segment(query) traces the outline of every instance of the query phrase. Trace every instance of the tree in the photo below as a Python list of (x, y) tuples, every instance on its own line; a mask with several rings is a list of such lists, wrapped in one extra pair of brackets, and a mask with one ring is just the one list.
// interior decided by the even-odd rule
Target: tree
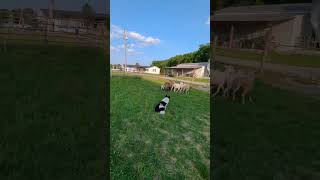
[(23, 18), (24, 24), (33, 25), (33, 21), (35, 18), (35, 12), (32, 10), (34, 9), (28, 8), (24, 9), (23, 10)]
[(5, 22), (9, 19), (10, 11), (6, 9), (2, 9), (1, 11), (0, 9), (0, 24), (5, 23), (7, 23)]
[(210, 60), (210, 51), (211, 49), (209, 44), (204, 44), (206, 45), (200, 45), (199, 50), (195, 52), (194, 61), (195, 62), (207, 62), (208, 60), (209, 58)]
[(95, 19), (95, 14), (96, 14), (94, 9), (93, 8), (89, 3), (90, 2), (87, 2), (83, 5), (82, 10), (82, 16), (84, 24), (86, 27), (87, 32), (88, 32), (90, 25), (91, 27), (93, 23), (94, 25)]
[(155, 66), (159, 67), (161, 70), (162, 71), (165, 69), (163, 68), (175, 66), (182, 63), (188, 63), (207, 62), (210, 58), (210, 53), (211, 47), (210, 49), (210, 44), (203, 44), (205, 45), (200, 45), (199, 49), (197, 51), (180, 55), (177, 55), (168, 59), (164, 60), (156, 60), (152, 62), (152, 65)]
[(136, 63), (135, 66), (137, 70), (138, 70), (140, 66), (139, 63)]

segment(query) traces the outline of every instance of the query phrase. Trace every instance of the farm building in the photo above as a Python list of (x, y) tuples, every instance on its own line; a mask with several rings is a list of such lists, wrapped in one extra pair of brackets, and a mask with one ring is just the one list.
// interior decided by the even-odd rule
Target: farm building
[(310, 20), (311, 15), (312, 3), (301, 3), (299, 4), (291, 4), (263, 5), (247, 6), (231, 7), (222, 9), (216, 12), (211, 19), (213, 28), (216, 36), (216, 42), (218, 46), (231, 48), (262, 49), (265, 45), (266, 33), (268, 29), (271, 30), (271, 41), (274, 48), (278, 50), (293, 50), (299, 48), (304, 48), (309, 47), (318, 48), (319, 44), (315, 39), (315, 32), (312, 27)]
[(156, 74), (160, 74), (160, 68), (156, 66), (154, 66), (146, 68), (145, 73)]
[(138, 72), (141, 73), (145, 73), (148, 67), (149, 69), (149, 66), (140, 66), (140, 64), (137, 68)]
[[(105, 32), (107, 25), (107, 19), (108, 15), (106, 14), (96, 13), (95, 17), (91, 25), (88, 26), (88, 29), (84, 22), (83, 13), (79, 11), (53, 10), (53, 27), (49, 29), (52, 31), (76, 33), (88, 32), (97, 33)], [(5, 9), (0, 9), (0, 27), (22, 27), (22, 25), (29, 27), (33, 26), (36, 27), (44, 28), (47, 26), (47, 22), (49, 17), (49, 9), (41, 9), (37, 10), (28, 8), (22, 10), (20, 9), (15, 9), (11, 10)], [(30, 16), (32, 20), (26, 21), (26, 16)]]
[[(53, 24), (53, 30), (51, 31), (58, 31), (75, 33), (80, 32), (78, 33), (90, 31), (91, 32), (103, 32), (106, 26), (106, 22), (107, 16), (106, 14), (96, 13), (94, 20), (92, 24), (88, 26), (88, 31), (86, 25), (84, 22), (83, 15), (81, 11), (74, 11), (58, 10), (54, 10), (53, 13), (53, 19), (54, 17)], [(43, 22), (47, 20), (49, 16), (49, 10), (47, 9), (40, 9), (38, 13), (38, 15), (39, 21)]]
[(173, 76), (178, 76), (195, 77), (200, 78), (205, 77), (209, 77), (210, 73), (210, 63), (206, 62), (202, 62), (204, 63), (187, 63), (176, 65), (178, 66), (168, 67), (166, 69), (166, 74)]
[(111, 70), (114, 71), (122, 71), (122, 69), (123, 69), (121, 64), (114, 64), (112, 65), (111, 63)]
[(0, 27), (7, 27), (22, 28), (22, 27), (26, 28), (30, 28), (36, 24), (37, 22), (37, 15), (32, 8), (26, 8), (24, 9), (11, 9), (13, 10), (5, 9), (0, 9)]
[(126, 72), (138, 72), (138, 67), (135, 65), (126, 65), (126, 68), (125, 65), (123, 65), (123, 70), (124, 68)]

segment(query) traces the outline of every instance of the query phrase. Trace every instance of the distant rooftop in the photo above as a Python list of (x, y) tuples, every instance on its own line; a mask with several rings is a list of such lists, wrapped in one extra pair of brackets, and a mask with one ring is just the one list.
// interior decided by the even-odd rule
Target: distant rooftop
[[(83, 17), (83, 15), (81, 11), (75, 11), (59, 10), (54, 10), (53, 12), (53, 16), (56, 18), (62, 19), (66, 18), (75, 19), (82, 19)], [(101, 19), (105, 19), (107, 18), (107, 14), (97, 13), (96, 14), (96, 18)], [(46, 17), (48, 17), (49, 11), (48, 9), (41, 9), (41, 10)]]
[(214, 21), (269, 21), (279, 21), (288, 20), (293, 18), (297, 15), (306, 15), (310, 14), (312, 7), (312, 3), (297, 3), (295, 4), (285, 4), (265, 5), (243, 6), (225, 8), (218, 11), (214, 14)]
[(204, 66), (208, 66), (210, 64), (207, 62), (202, 62), (200, 63), (188, 63), (178, 64), (177, 66), (169, 67), (167, 68), (172, 69), (191, 69), (200, 68)]

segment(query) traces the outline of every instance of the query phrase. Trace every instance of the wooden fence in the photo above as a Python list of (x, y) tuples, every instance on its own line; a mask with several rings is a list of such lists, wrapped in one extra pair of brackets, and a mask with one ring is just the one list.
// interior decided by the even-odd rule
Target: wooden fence
[(43, 44), (66, 44), (80, 46), (92, 46), (104, 48), (107, 47), (107, 40), (108, 36), (107, 32), (87, 33), (80, 33), (80, 34), (64, 32), (51, 32), (45, 31), (41, 29), (20, 29), (0, 28), (0, 38), (1, 46), (5, 46), (7, 44), (16, 43), (20, 43)]

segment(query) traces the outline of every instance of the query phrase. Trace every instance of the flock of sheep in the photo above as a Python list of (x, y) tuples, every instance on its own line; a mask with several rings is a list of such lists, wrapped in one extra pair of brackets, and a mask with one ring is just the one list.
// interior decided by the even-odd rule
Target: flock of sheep
[(190, 89), (190, 85), (183, 82), (180, 82), (178, 83), (171, 81), (167, 82), (166, 82), (162, 85), (161, 86), (161, 90), (168, 91), (179, 92), (184, 93), (188, 93)]
[[(224, 97), (232, 97), (232, 101), (235, 101), (236, 96), (240, 95), (242, 104), (245, 104), (246, 97), (248, 97), (249, 101), (253, 103), (252, 99), (251, 94), (253, 90), (256, 77), (256, 71), (248, 71), (236, 70), (231, 66), (225, 66), (225, 70), (223, 71), (218, 70), (214, 70), (211, 76), (211, 92), (214, 97), (218, 95), (222, 95)], [(161, 85), (161, 90), (166, 91), (171, 91), (175, 92), (188, 93), (190, 89), (190, 85), (183, 82), (179, 82), (169, 81)]]
[(251, 93), (254, 87), (255, 78), (256, 76), (256, 72), (251, 71), (249, 72), (245, 72), (240, 70), (236, 71), (232, 66), (225, 66), (225, 71), (221, 71), (217, 70), (213, 71), (212, 75), (211, 86), (212, 90), (212, 94), (214, 97), (218, 95), (220, 93), (223, 97), (227, 97), (232, 96), (232, 100), (234, 101), (237, 95), (240, 95), (242, 104), (246, 103), (245, 102), (245, 98), (248, 97), (250, 102), (254, 103), (253, 102), (251, 95)]

